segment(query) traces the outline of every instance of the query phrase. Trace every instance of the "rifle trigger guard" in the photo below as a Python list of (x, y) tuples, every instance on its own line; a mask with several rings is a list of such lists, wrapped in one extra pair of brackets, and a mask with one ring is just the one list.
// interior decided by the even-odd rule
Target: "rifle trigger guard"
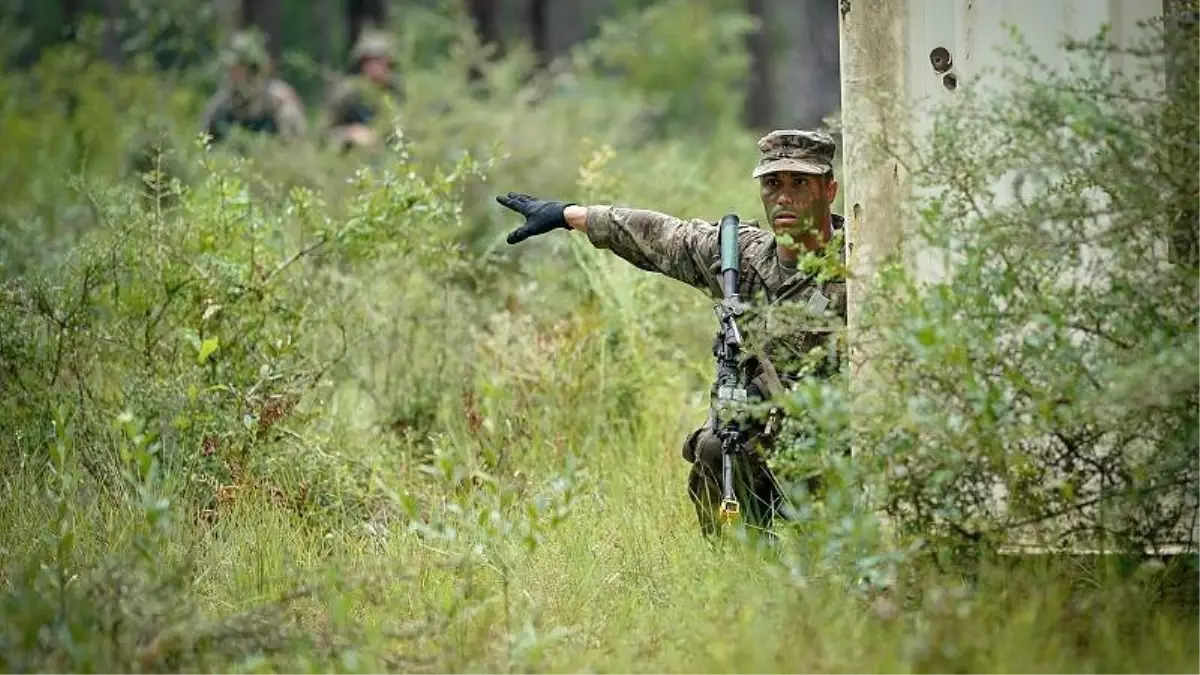
[(736, 498), (727, 498), (722, 500), (720, 510), (720, 514), (723, 521), (728, 523), (736, 519), (740, 511), (740, 506)]

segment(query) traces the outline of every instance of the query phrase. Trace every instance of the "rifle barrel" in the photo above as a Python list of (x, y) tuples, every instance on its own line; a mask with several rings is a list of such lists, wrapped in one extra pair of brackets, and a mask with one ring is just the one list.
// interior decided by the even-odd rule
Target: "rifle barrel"
[(740, 267), (740, 250), (738, 240), (738, 228), (741, 220), (734, 214), (728, 214), (721, 219), (719, 227), (719, 241), (723, 296), (727, 299), (737, 297)]

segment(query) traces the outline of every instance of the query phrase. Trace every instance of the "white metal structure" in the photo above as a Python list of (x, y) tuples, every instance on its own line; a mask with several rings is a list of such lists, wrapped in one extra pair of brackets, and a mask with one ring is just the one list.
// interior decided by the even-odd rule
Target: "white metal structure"
[[(904, 246), (903, 209), (910, 190), (904, 168), (872, 146), (868, 137), (881, 128), (919, 136), (928, 128), (930, 109), (978, 80), (983, 71), (1001, 66), (1002, 49), (1012, 47), (1008, 26), (1016, 27), (1032, 51), (1051, 67), (1064, 62), (1063, 37), (1086, 38), (1094, 36), (1103, 25), (1110, 25), (1113, 38), (1122, 45), (1132, 44), (1138, 33), (1138, 22), (1162, 15), (1163, 0), (839, 0), (844, 195), (852, 262), (858, 275), (869, 277), (881, 257)], [(936, 275), (936, 268), (916, 251), (908, 251), (908, 261), (924, 279)], [(850, 324), (855, 325), (855, 290), (851, 289)], [(1115, 70), (1124, 66), (1118, 54), (1111, 59)], [(1164, 84), (1147, 82), (1150, 87)]]
[[(931, 110), (1001, 66), (1002, 51), (1013, 47), (1008, 27), (1015, 27), (1033, 52), (1048, 66), (1065, 65), (1064, 38), (1093, 38), (1105, 24), (1113, 40), (1129, 47), (1138, 39), (1138, 22), (1162, 16), (1163, 0), (839, 0), (839, 23), (841, 56), (842, 174), (851, 266), (857, 279), (870, 279), (884, 256), (903, 252), (905, 264), (923, 281), (937, 278), (939, 267), (921, 251), (906, 248), (906, 209), (913, 190), (900, 162), (886, 155), (871, 138), (878, 132), (919, 139), (931, 126)], [(852, 331), (859, 327), (858, 303), (865, 284), (852, 281), (849, 286), (849, 320)], [(873, 376), (859, 365), (870, 361), (860, 350), (853, 359), (859, 383), (869, 382)], [(1110, 65), (1116, 71), (1124, 67), (1122, 56), (1114, 55)], [(1164, 79), (1145, 81), (1146, 88), (1165, 88)], [(997, 194), (1004, 194), (1004, 185), (996, 185)], [(1003, 84), (997, 81), (985, 83), (991, 88)]]

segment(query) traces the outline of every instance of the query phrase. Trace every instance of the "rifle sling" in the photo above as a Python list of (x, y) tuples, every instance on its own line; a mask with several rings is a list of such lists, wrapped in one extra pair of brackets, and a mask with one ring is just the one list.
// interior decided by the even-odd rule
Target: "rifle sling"
[(757, 362), (757, 374), (751, 379), (750, 383), (758, 387), (758, 389), (772, 399), (785, 392), (785, 388), (773, 364), (765, 354), (758, 350), (751, 355), (751, 359)]
[(780, 290), (770, 302), (772, 306), (788, 300), (800, 290), (806, 287), (819, 273), (815, 271), (810, 273), (798, 272), (791, 276), (780, 288)]
[[(762, 350), (758, 349), (751, 354), (751, 359), (758, 361), (758, 372), (750, 382), (771, 399), (787, 391), (776, 369), (771, 361)], [(779, 293), (770, 302), (771, 306), (787, 301), (802, 289), (808, 287), (811, 281), (817, 276), (818, 272), (797, 272), (782, 285)]]

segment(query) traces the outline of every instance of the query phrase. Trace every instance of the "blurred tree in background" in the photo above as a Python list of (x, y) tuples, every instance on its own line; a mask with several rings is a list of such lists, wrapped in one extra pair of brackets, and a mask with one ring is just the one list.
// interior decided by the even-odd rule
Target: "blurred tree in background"
[[(0, 10), (0, 31), (9, 47), (3, 57), (7, 68), (30, 68), (47, 49), (69, 42), (82, 42), (102, 52), (113, 65), (124, 64), (131, 55), (152, 52), (157, 68), (164, 70), (191, 68), (209, 63), (224, 37), (239, 27), (256, 26), (264, 32), (279, 73), (311, 101), (325, 89), (321, 71), (344, 72), (348, 52), (365, 25), (376, 25), (405, 37), (403, 47), (410, 63), (422, 63), (443, 53), (449, 45), (427, 30), (436, 17), (460, 15), (468, 17), (479, 41), (498, 56), (508, 45), (525, 44), (547, 68), (583, 43), (602, 34), (606, 20), (671, 2), (667, 0), (580, 0), (567, 2), (536, 0), (238, 0), (16, 0)], [(709, 0), (691, 2), (698, 12), (741, 11), (755, 23), (745, 39), (752, 66), (738, 95), (746, 98), (743, 121), (755, 130), (786, 126), (812, 127), (839, 110), (838, 53), (836, 3), (813, 0)], [(670, 73), (670, 66), (658, 66), (659, 72)], [(471, 68), (471, 78), (478, 78), (478, 68)]]

